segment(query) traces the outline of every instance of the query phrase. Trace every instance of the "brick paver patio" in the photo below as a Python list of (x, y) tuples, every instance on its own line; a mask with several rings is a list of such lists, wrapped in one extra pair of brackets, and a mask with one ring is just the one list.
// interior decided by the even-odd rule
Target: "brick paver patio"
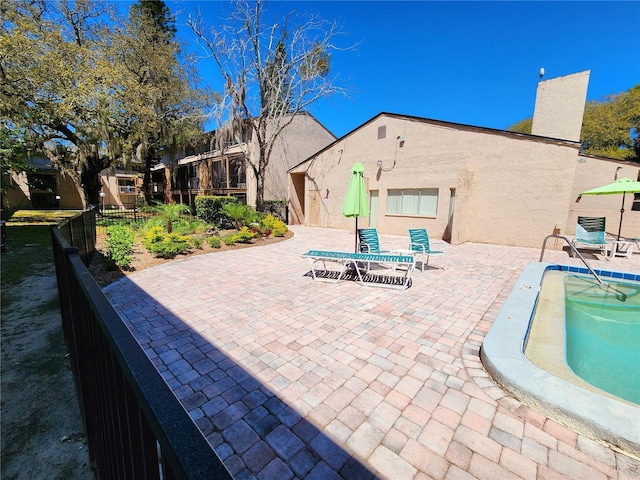
[[(308, 276), (309, 264), (300, 255), (309, 249), (352, 250), (355, 236), (345, 231), (294, 226), (294, 238), (272, 245), (197, 256), (136, 273), (104, 289), (153, 362), (236, 479), (358, 479), (362, 478), (409, 479), (640, 479), (640, 462), (568, 429), (505, 394), (485, 372), (479, 360), (479, 346), (522, 269), (541, 255), (539, 249), (476, 244), (451, 245), (446, 270), (431, 268), (415, 273), (412, 287), (404, 291), (363, 287), (353, 282), (329, 283), (315, 282)], [(640, 255), (629, 259), (593, 260), (593, 267), (640, 272)], [(578, 264), (563, 251), (547, 250), (545, 261)], [(403, 237), (382, 235), (401, 248), (408, 241)]]

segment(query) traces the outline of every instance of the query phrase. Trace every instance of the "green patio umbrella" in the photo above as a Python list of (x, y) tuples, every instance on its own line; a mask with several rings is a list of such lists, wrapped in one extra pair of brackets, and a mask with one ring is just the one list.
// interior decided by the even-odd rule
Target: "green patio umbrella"
[(352, 173), (345, 196), (342, 208), (342, 214), (346, 217), (356, 217), (355, 251), (358, 252), (358, 217), (367, 217), (370, 213), (368, 201), (367, 191), (364, 179), (364, 167), (360, 162), (356, 162), (352, 169)]
[(622, 178), (614, 182), (600, 187), (599, 187), (583, 192), (579, 195), (599, 195), (622, 194), (622, 206), (620, 212), (620, 220), (617, 240), (620, 240), (621, 234), (621, 229), (624, 211), (625, 197), (626, 193), (640, 193), (640, 182), (631, 180), (630, 178)]

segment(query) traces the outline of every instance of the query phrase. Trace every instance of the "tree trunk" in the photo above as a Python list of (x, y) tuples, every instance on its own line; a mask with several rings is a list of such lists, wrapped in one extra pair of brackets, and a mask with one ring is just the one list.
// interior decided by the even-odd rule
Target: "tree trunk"
[(101, 184), (99, 176), (100, 172), (109, 165), (110, 161), (92, 155), (86, 159), (86, 162), (82, 165), (80, 177), (81, 184), (83, 188), (86, 201), (87, 207), (92, 206), (99, 205), (99, 195), (101, 188)]
[(145, 168), (142, 187), (142, 192), (144, 196), (146, 205), (152, 205), (151, 180), (151, 170), (155, 156), (155, 151), (153, 148), (149, 148), (146, 155), (145, 160)]

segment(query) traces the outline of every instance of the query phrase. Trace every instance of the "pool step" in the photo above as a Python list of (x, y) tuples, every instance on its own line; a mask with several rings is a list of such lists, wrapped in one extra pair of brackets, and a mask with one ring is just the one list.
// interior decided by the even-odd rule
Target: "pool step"
[(604, 285), (600, 285), (593, 278), (567, 276), (565, 279), (565, 294), (567, 298), (572, 301), (585, 304), (600, 305), (609, 304), (613, 306), (620, 306), (632, 308), (640, 308), (640, 285), (630, 284), (632, 283), (609, 282)]

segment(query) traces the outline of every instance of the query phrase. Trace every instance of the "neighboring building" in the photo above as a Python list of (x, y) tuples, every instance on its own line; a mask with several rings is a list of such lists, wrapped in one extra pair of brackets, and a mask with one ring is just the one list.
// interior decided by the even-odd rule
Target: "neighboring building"
[(113, 166), (100, 171), (100, 179), (102, 187), (101, 196), (101, 202), (103, 205), (123, 207), (132, 207), (144, 203), (144, 199), (141, 192), (142, 178), (142, 174), (136, 173), (129, 170), (119, 169)]
[(42, 155), (32, 157), (29, 161), (31, 168), (29, 172), (12, 173), (2, 179), (3, 185), (7, 190), (2, 196), (2, 208), (10, 210), (23, 209), (83, 209), (83, 197), (74, 180), (69, 175), (64, 175), (54, 167), (51, 161)]
[[(246, 159), (248, 153), (252, 153), (252, 158), (256, 158), (257, 144), (248, 131), (243, 143), (221, 147), (216, 140), (216, 131), (203, 135), (202, 141), (198, 145), (185, 147), (172, 155), (166, 153), (162, 155), (161, 162), (153, 168), (151, 189), (154, 199), (167, 202), (173, 201), (192, 205), (197, 195), (228, 195), (237, 197), (247, 204), (255, 206), (257, 191), (256, 179), (253, 171)], [(286, 201), (288, 191), (287, 170), (335, 140), (334, 136), (309, 113), (299, 113), (293, 118), (292, 123), (285, 128), (279, 137), (274, 148), (266, 171), (264, 199)]]
[[(359, 225), (376, 227), (383, 233), (407, 235), (407, 228), (427, 228), (432, 238), (443, 238), (454, 244), (470, 242), (540, 247), (545, 237), (558, 228), (563, 235), (574, 235), (578, 215), (607, 216), (607, 231), (617, 232), (622, 197), (617, 195), (597, 196), (575, 202), (580, 192), (615, 181), (613, 176), (638, 178), (640, 165), (581, 154), (579, 138), (589, 72), (539, 82), (533, 123), (538, 135), (528, 135), (392, 113), (381, 113), (296, 166), (289, 170), (289, 223), (355, 230), (355, 220), (341, 215), (341, 208), (353, 165), (357, 162), (363, 163), (371, 208), (370, 218), (360, 220)], [(630, 210), (634, 195), (628, 195), (622, 234), (629, 237), (640, 237), (640, 212)]]

